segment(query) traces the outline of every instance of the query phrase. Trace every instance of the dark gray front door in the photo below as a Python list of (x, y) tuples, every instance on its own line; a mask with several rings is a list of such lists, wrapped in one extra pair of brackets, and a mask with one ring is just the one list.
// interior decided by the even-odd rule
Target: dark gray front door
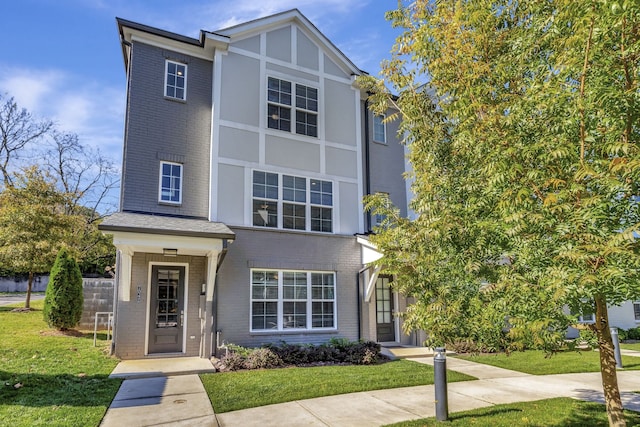
[(150, 306), (149, 345), (149, 353), (167, 353), (182, 352), (184, 312), (184, 282), (185, 268), (177, 266), (152, 266), (152, 276)]
[(393, 295), (389, 286), (390, 278), (383, 276), (378, 276), (376, 283), (376, 319), (377, 341), (380, 342), (388, 342), (395, 341), (395, 331), (393, 315)]

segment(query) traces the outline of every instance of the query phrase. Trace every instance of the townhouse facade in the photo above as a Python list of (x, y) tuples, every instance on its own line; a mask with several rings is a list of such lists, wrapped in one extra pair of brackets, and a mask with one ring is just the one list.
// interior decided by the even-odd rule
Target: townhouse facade
[(197, 39), (117, 18), (127, 79), (127, 94), (120, 210), (103, 221), (101, 231), (112, 235), (118, 252), (115, 300), (113, 352), (122, 359), (181, 355), (207, 357), (218, 354), (225, 345), (257, 346), (267, 343), (324, 343), (332, 338), (365, 339), (394, 344), (421, 344), (418, 334), (405, 334), (396, 312), (405, 308), (408, 300), (390, 290), (389, 281), (375, 264), (380, 255), (366, 238), (377, 220), (364, 212), (362, 198), (367, 194), (383, 191), (406, 216), (405, 153), (397, 138), (397, 125), (367, 110), (367, 95), (356, 83), (362, 72), (303, 15), (296, 9), (213, 32), (202, 31)]

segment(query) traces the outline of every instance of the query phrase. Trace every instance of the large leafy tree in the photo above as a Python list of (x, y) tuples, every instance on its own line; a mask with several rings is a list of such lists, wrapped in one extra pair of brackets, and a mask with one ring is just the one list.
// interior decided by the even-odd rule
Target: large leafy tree
[[(404, 29), (393, 48), (391, 60), (383, 64), (382, 80), (364, 79), (362, 84), (376, 93), (378, 109), (395, 103), (410, 154), (414, 220), (400, 218), (382, 197), (372, 197), (367, 206), (387, 216), (386, 224), (373, 239), (384, 252), (383, 263), (397, 276), (396, 287), (417, 300), (405, 313), (409, 327), (425, 327), (434, 341), (446, 341), (447, 335), (464, 325), (467, 334), (486, 334), (492, 321), (505, 329), (504, 344), (517, 347), (528, 343), (554, 350), (571, 318), (563, 310), (595, 313), (594, 330), (598, 337), (604, 391), (610, 425), (624, 425), (606, 306), (640, 297), (639, 258), (640, 108), (640, 3), (604, 0), (500, 1), (485, 0), (445, 1), (416, 0), (387, 14), (393, 26)], [(393, 98), (387, 95), (387, 86), (399, 95)]]
[(24, 169), (24, 173), (15, 173), (11, 184), (0, 193), (0, 260), (3, 266), (16, 273), (28, 273), (28, 287), (25, 308), (29, 308), (33, 279), (35, 274), (48, 272), (52, 265), (59, 249), (65, 244), (71, 242), (74, 231), (83, 223), (77, 215), (68, 215), (63, 211), (67, 203), (67, 195), (58, 191), (50, 177), (35, 167)]

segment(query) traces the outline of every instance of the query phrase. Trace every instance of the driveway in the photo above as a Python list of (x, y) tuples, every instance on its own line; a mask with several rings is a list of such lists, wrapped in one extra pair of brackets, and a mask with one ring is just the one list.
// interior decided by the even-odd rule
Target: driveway
[[(0, 306), (4, 306), (17, 303), (24, 303), (26, 297), (26, 293), (0, 293)], [(45, 296), (44, 293), (31, 294), (31, 301), (39, 300), (44, 299)]]

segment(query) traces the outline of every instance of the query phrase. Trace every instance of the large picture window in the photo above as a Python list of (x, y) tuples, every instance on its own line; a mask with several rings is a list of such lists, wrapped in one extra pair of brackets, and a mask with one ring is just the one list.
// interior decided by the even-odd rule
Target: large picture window
[(254, 226), (333, 233), (333, 182), (282, 174), (270, 173), (261, 171), (253, 171), (253, 187), (252, 214)]
[(165, 67), (165, 91), (164, 95), (169, 98), (172, 98), (180, 100), (186, 100), (186, 81), (187, 65), (185, 64), (167, 60)]
[[(292, 131), (291, 120), (295, 117), (295, 126), (292, 130), (297, 134), (317, 137), (318, 133), (318, 89), (300, 84), (294, 84), (288, 81), (275, 78), (269, 76), (267, 84), (267, 124), (269, 128), (290, 132)], [(293, 94), (292, 89), (295, 85), (295, 104), (293, 101)]]
[(160, 178), (159, 201), (163, 203), (178, 204), (182, 203), (183, 166), (181, 164), (169, 162), (160, 162)]
[(251, 270), (251, 331), (270, 331), (332, 329), (336, 328), (335, 274), (331, 272), (316, 272), (269, 270)]

